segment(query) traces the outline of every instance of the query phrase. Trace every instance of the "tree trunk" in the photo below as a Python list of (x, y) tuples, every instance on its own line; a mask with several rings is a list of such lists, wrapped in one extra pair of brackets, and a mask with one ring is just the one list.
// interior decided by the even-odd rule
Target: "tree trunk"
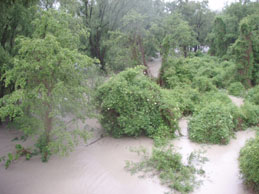
[(142, 39), (139, 35), (138, 38), (139, 47), (142, 57), (143, 64), (146, 68), (144, 71), (144, 73), (145, 75), (150, 76), (151, 75), (149, 71), (148, 65), (147, 65), (145, 57), (145, 53), (143, 45)]
[[(46, 149), (49, 144), (50, 140), (50, 133), (52, 129), (53, 124), (53, 120), (51, 116), (50, 115), (51, 111), (51, 107), (48, 103), (47, 108), (47, 109), (45, 113), (44, 127), (45, 129), (45, 139), (44, 146)], [(48, 150), (44, 150), (42, 154), (43, 154), (44, 161), (47, 161), (49, 153)]]
[(187, 47), (185, 46), (183, 46), (184, 58), (187, 58)]

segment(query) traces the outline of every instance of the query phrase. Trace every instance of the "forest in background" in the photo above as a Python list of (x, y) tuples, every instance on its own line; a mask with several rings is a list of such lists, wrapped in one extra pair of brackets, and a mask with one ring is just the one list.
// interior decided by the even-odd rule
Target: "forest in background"
[[(259, 125), (259, 1), (242, 0), (228, 5), (220, 12), (211, 11), (206, 0), (200, 2), (184, 0), (165, 2), (161, 0), (17, 0), (3, 0), (0, 5), (0, 120), (2, 124), (8, 123), (23, 131), (26, 136), (36, 137), (35, 148), (30, 150), (19, 145), (16, 148), (16, 154), (1, 158), (7, 166), (19, 157), (24, 155), (27, 159), (39, 153), (43, 161), (47, 161), (52, 154), (59, 153), (65, 155), (78, 144), (79, 138), (88, 139), (89, 135), (87, 131), (77, 126), (76, 121), (100, 116), (100, 121), (105, 130), (114, 137), (146, 135), (154, 139), (156, 144), (164, 144), (169, 137), (173, 138), (178, 128), (179, 117), (192, 115), (189, 128), (189, 138), (193, 141), (201, 143), (228, 144), (235, 131)], [(243, 171), (250, 185), (259, 190), (259, 177), (247, 169), (258, 172), (258, 158), (252, 160), (257, 166), (252, 167), (241, 158)], [(162, 65), (158, 78), (153, 78), (148, 68), (148, 61), (161, 55)], [(246, 103), (240, 108), (234, 107), (226, 96), (228, 94), (243, 97)], [(258, 148), (258, 136), (247, 149)], [(243, 148), (242, 154), (249, 159), (253, 156), (246, 156)], [(216, 125), (219, 129), (210, 131)], [(71, 130), (71, 122), (75, 127)], [(107, 82), (107, 77), (112, 77)]]

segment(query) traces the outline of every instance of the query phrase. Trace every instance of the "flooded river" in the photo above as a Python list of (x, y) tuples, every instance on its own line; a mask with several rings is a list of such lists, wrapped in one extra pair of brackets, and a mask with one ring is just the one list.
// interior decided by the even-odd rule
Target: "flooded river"
[[(158, 178), (140, 178), (136, 175), (132, 175), (124, 170), (125, 160), (138, 161), (139, 157), (134, 153), (130, 152), (131, 147), (145, 146), (150, 151), (153, 143), (151, 139), (143, 137), (137, 138), (126, 138), (116, 139), (109, 137), (105, 137), (97, 141), (102, 133), (102, 129), (96, 120), (88, 120), (88, 124), (93, 127), (97, 128), (91, 141), (89, 142), (96, 142), (88, 146), (81, 145), (67, 157), (52, 156), (48, 163), (41, 163), (39, 157), (35, 157), (28, 161), (21, 159), (16, 162), (7, 170), (0, 164), (0, 194), (162, 194), (169, 190), (160, 184)], [(249, 194), (243, 186), (242, 181), (239, 175), (238, 162), (237, 160), (240, 148), (244, 145), (247, 139), (255, 136), (255, 132), (250, 130), (242, 131), (236, 133), (236, 138), (231, 140), (228, 145), (202, 145), (190, 142), (187, 136), (187, 129), (188, 121), (184, 117), (180, 122), (180, 126), (184, 136), (173, 140), (172, 143), (181, 154), (185, 157), (193, 151), (202, 149), (206, 151), (205, 156), (210, 160), (203, 165), (206, 172), (205, 180), (198, 190), (195, 190), (194, 194)], [(0, 156), (12, 150), (17, 142), (10, 142), (13, 138), (19, 135), (19, 132), (2, 127), (0, 130)], [(155, 60), (152, 64), (151, 70), (156, 72), (157, 77), (159, 68), (159, 60)], [(242, 104), (241, 99), (235, 99), (238, 106)]]

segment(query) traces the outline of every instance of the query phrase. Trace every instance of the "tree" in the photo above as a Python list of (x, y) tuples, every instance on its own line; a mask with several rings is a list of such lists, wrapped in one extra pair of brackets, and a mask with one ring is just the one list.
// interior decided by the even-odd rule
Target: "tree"
[(252, 15), (258, 12), (259, 4), (255, 2), (250, 2), (246, 1), (248, 2), (242, 4), (241, 2), (233, 3), (230, 5), (225, 7), (225, 8), (220, 16), (221, 17), (217, 17), (212, 28), (212, 33), (210, 33), (208, 37), (210, 49), (210, 53), (217, 56), (221, 56), (225, 55), (230, 46), (235, 43), (235, 42), (238, 38), (240, 34), (240, 23), (242, 19), (250, 15)]
[(178, 13), (182, 18), (183, 20), (187, 21), (192, 30), (195, 32), (196, 45), (192, 45), (194, 46), (194, 49), (195, 53), (198, 49), (202, 49), (202, 46), (206, 46), (207, 44), (206, 38), (213, 24), (214, 16), (215, 15), (208, 7), (208, 2), (207, 0), (203, 0), (202, 2), (191, 1), (187, 1), (177, 0), (179, 1), (175, 1), (168, 3), (167, 4), (167, 9), (170, 14), (174, 14)]
[[(165, 34), (166, 32), (165, 38), (163, 41), (163, 45), (167, 47), (167, 49), (171, 49), (174, 54), (176, 50), (179, 50), (186, 58), (188, 55), (188, 53), (196, 42), (194, 34), (195, 34), (186, 21), (183, 20), (179, 15), (175, 14), (170, 16), (165, 19), (165, 24), (164, 22), (165, 28)], [(170, 51), (165, 51), (165, 47), (163, 55), (168, 52)]]
[(259, 41), (258, 36), (259, 22), (258, 24), (259, 19), (259, 15), (258, 14), (254, 14), (247, 17), (243, 19), (240, 23), (240, 35), (238, 39), (236, 41), (231, 47), (231, 51), (237, 64), (237, 69), (239, 76), (240, 79), (246, 87), (250, 87), (254, 84), (258, 83), (258, 52), (259, 54), (258, 43)]
[(213, 38), (211, 41), (211, 45), (210, 52), (212, 55), (220, 56), (221, 57), (225, 55), (226, 55), (227, 51), (227, 46), (225, 38), (226, 34), (226, 26), (222, 18), (218, 17), (219, 18), (216, 18), (214, 23)]
[[(4, 80), (3, 76), (5, 72), (13, 67), (12, 57), (16, 55), (15, 42), (15, 38), (20, 35), (29, 36), (31, 35), (33, 29), (32, 28), (31, 22), (36, 11), (36, 6), (37, 0), (31, 0), (23, 1), (19, 0), (15, 1), (9, 0), (2, 0), (0, 6), (0, 99), (6, 94), (11, 93), (14, 89), (14, 85), (10, 84), (8, 88), (5, 87)], [(0, 123), (1, 125), (1, 118)]]
[(79, 53), (76, 48), (77, 44), (76, 37), (68, 27), (68, 22), (64, 19), (69, 17), (67, 14), (51, 10), (46, 12), (41, 12), (41, 19), (36, 19), (34, 22), (36, 30), (31, 38), (27, 37), (21, 37), (17, 39), (17, 44), (19, 49), (18, 54), (14, 60), (14, 67), (5, 73), (5, 83), (7, 87), (12, 81), (15, 85), (15, 91), (9, 95), (4, 97), (0, 102), (2, 106), (0, 110), (2, 118), (7, 116), (14, 117), (16, 122), (20, 123), (20, 128), (27, 134), (35, 135), (38, 139), (37, 145), (42, 156), (42, 160), (45, 161), (49, 158), (50, 154), (57, 153), (65, 154), (75, 146), (78, 140), (78, 136), (87, 139), (88, 135), (86, 131), (75, 127), (75, 130), (68, 129), (72, 126), (65, 123), (64, 117), (71, 116), (71, 122), (81, 119), (83, 120), (90, 115), (89, 110), (90, 91), (86, 79), (89, 70), (94, 61), (90, 58)]
[(132, 51), (132, 55), (134, 60), (137, 61), (138, 49), (139, 49), (140, 54), (141, 52), (142, 63), (146, 68), (145, 72), (148, 74), (148, 69), (146, 61), (145, 51), (143, 43), (144, 35), (145, 37), (146, 32), (145, 25), (146, 27), (145, 20), (145, 16), (144, 16), (140, 14), (135, 11), (133, 11), (124, 16), (123, 21), (123, 28), (122, 30), (127, 34), (129, 41), (130, 46), (131, 44)]

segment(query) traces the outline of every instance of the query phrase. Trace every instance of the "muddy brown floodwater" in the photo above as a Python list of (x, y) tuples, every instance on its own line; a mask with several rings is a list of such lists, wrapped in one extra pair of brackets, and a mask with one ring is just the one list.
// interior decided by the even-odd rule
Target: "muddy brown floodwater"
[[(82, 144), (73, 152), (67, 157), (52, 156), (48, 163), (41, 163), (39, 157), (34, 157), (30, 161), (20, 160), (11, 165), (7, 171), (0, 164), (0, 194), (161, 194), (168, 191), (166, 187), (162, 186), (157, 178), (140, 178), (136, 175), (132, 175), (124, 170), (125, 160), (138, 161), (139, 157), (134, 153), (130, 152), (130, 147), (136, 147), (143, 146), (151, 150), (153, 143), (151, 139), (143, 137), (137, 138), (126, 138), (116, 139), (109, 137), (99, 139), (103, 132), (98, 122), (93, 119), (86, 121), (90, 126), (96, 128), (93, 137), (89, 142), (96, 142), (88, 146)], [(206, 176), (202, 185), (193, 193), (198, 194), (249, 194), (243, 186), (239, 173), (238, 164), (237, 160), (240, 148), (244, 145), (246, 140), (255, 136), (255, 132), (250, 130), (242, 131), (236, 133), (236, 138), (231, 140), (230, 144), (224, 146), (216, 145), (202, 145), (190, 142), (187, 135), (187, 130), (188, 120), (184, 118), (180, 120), (180, 126), (184, 136), (173, 140), (172, 143), (185, 159), (192, 151), (202, 150), (206, 150), (205, 156), (210, 160), (203, 166), (206, 172)], [(18, 142), (11, 142), (12, 139), (21, 134), (14, 130), (7, 130), (5, 126), (0, 129), (0, 156), (13, 150), (14, 145)], [(161, 63), (161, 59), (155, 59), (153, 62), (149, 63), (151, 72), (154, 77), (157, 77)], [(234, 102), (239, 106), (242, 104), (242, 99), (235, 98)]]

